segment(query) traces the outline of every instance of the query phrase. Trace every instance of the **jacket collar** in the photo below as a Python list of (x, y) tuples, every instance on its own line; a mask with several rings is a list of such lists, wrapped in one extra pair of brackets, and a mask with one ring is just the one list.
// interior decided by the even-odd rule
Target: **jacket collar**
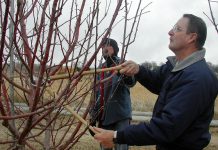
[(167, 57), (167, 61), (168, 59), (169, 61), (173, 66), (173, 70), (170, 72), (174, 72), (179, 71), (195, 63), (196, 62), (200, 61), (200, 60), (204, 59), (205, 53), (206, 52), (204, 48), (202, 49), (197, 51), (193, 53), (187, 57), (183, 60), (179, 62), (176, 60), (176, 56), (171, 56)]

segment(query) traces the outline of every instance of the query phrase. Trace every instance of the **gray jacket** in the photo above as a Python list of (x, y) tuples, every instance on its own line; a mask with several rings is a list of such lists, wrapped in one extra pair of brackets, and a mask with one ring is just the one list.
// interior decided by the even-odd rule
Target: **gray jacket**
[[(91, 112), (91, 117), (96, 119), (95, 120), (101, 125), (106, 126), (117, 122), (118, 121), (125, 119), (131, 119), (132, 114), (130, 93), (129, 88), (130, 87), (134, 86), (136, 82), (135, 81), (134, 77), (127, 77), (123, 75), (118, 74), (112, 75), (114, 71), (109, 71), (111, 72), (106, 72), (99, 74), (98, 79), (98, 80), (102, 80), (107, 78), (111, 76), (113, 76), (107, 80), (107, 81), (99, 85), (96, 92), (96, 102)], [(101, 68), (111, 67), (115, 65), (113, 64), (108, 65), (105, 61), (100, 67)], [(119, 58), (114, 56), (113, 61), (117, 64), (119, 64)]]

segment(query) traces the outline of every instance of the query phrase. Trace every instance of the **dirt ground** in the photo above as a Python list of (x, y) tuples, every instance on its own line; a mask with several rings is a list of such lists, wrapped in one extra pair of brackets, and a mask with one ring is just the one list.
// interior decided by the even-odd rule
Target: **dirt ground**
[[(88, 150), (86, 149), (93, 150), (99, 150), (99, 145), (88, 132), (87, 134), (82, 137), (79, 141), (72, 149), (73, 150)], [(210, 132), (211, 130), (212, 136), (212, 138), (210, 144), (203, 150), (218, 150), (218, 127), (211, 127)], [(155, 150), (155, 147), (153, 146), (130, 146), (129, 150)], [(0, 125), (0, 141), (5, 139), (3, 139), (3, 137), (7, 138), (7, 135), (5, 135), (4, 127), (3, 129), (1, 123)], [(0, 150), (3, 150), (7, 149), (8, 145), (1, 145), (0, 143)], [(39, 150), (44, 149), (39, 147), (39, 148), (36, 149)]]
[[(218, 127), (214, 128), (216, 127), (214, 127), (210, 129), (212, 134), (212, 138), (210, 144), (203, 150), (218, 150)], [(130, 146), (129, 150), (155, 150), (155, 146)], [(88, 138), (89, 140), (92, 144), (90, 144), (90, 148), (88, 149), (93, 150), (99, 150), (99, 148), (98, 143), (94, 140), (93, 139), (93, 138), (89, 136)], [(80, 140), (81, 143), (79, 144), (80, 146), (80, 149), (77, 144), (73, 149), (74, 150), (85, 150), (81, 144), (84, 143)], [(97, 144), (97, 148), (96, 146)]]
[[(91, 136), (87, 135), (85, 138), (83, 137), (72, 150), (88, 150), (86, 149), (93, 150), (99, 150), (99, 145)], [(212, 134), (212, 138), (210, 144), (203, 150), (218, 150), (218, 127), (212, 127), (210, 130)], [(129, 150), (155, 150), (155, 146), (131, 146), (130, 145)]]
[(207, 150), (218, 150), (218, 127), (214, 127), (210, 129), (210, 130), (212, 134), (211, 142), (210, 143), (207, 147), (207, 148), (204, 149)]

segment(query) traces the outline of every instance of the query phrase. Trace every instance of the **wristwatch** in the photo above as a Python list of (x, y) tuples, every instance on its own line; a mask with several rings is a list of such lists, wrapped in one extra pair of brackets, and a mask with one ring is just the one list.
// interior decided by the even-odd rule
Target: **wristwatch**
[(113, 143), (116, 144), (117, 142), (117, 131), (114, 131), (113, 139)]

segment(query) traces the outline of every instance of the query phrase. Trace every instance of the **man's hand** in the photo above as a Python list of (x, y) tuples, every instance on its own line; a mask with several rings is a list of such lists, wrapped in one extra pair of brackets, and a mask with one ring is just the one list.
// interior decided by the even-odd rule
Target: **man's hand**
[(130, 60), (131, 61), (127, 61), (125, 62), (120, 66), (124, 67), (119, 71), (121, 74), (124, 74), (128, 76), (132, 76), (138, 73), (139, 71), (139, 65), (136, 63)]
[[(96, 125), (96, 121), (92, 121), (90, 118), (90, 124), (89, 125), (93, 127), (97, 126)], [(90, 136), (94, 136), (95, 134), (90, 128), (88, 129), (90, 134), (92, 135)]]
[(97, 134), (94, 135), (94, 138), (105, 148), (110, 148), (114, 147), (113, 139), (114, 133), (114, 131), (110, 130), (105, 130), (100, 128), (94, 127), (94, 130), (96, 130)]

